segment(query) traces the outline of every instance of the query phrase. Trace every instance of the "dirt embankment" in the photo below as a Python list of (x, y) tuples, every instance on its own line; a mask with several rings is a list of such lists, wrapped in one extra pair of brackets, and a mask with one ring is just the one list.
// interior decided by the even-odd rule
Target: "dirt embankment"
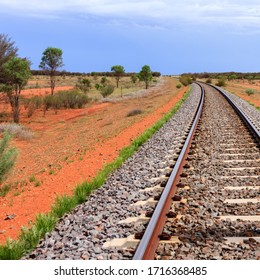
[[(14, 140), (13, 144), (19, 148), (19, 158), (13, 171), (6, 183), (13, 184), (13, 189), (4, 197), (0, 197), (0, 243), (4, 243), (7, 238), (16, 238), (22, 226), (28, 226), (35, 218), (38, 213), (45, 213), (49, 211), (56, 197), (63, 194), (71, 194), (75, 186), (86, 179), (90, 180), (102, 167), (106, 163), (113, 161), (118, 156), (119, 151), (159, 119), (173, 107), (183, 96), (185, 89), (177, 90), (176, 86), (177, 80), (167, 78), (165, 83), (157, 90), (152, 89), (150, 94), (141, 97), (114, 103), (93, 104), (84, 109), (68, 110), (62, 110), (57, 113), (49, 110), (44, 117), (42, 111), (37, 111), (33, 117), (28, 119), (25, 115), (20, 120), (36, 134), (32, 140)], [(125, 116), (134, 109), (140, 109), (142, 114), (130, 117)]]

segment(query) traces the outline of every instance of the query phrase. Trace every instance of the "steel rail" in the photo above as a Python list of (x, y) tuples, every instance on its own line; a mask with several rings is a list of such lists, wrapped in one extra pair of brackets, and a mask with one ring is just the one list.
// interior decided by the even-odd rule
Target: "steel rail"
[(133, 257), (133, 260), (148, 260), (153, 259), (159, 242), (159, 236), (162, 232), (166, 219), (166, 215), (170, 209), (172, 201), (171, 200), (175, 193), (177, 188), (176, 185), (178, 184), (181, 173), (186, 160), (197, 125), (201, 114), (204, 101), (204, 88), (199, 84), (197, 83), (201, 89), (201, 96), (200, 101), (193, 120), (193, 123), (184, 144), (182, 149), (165, 187), (155, 209), (143, 236), (139, 244)]
[(222, 94), (228, 102), (233, 108), (242, 120), (246, 125), (255, 138), (259, 145), (260, 143), (260, 132), (251, 121), (243, 111), (235, 104), (221, 88), (210, 84), (204, 83), (207, 85), (212, 87)]

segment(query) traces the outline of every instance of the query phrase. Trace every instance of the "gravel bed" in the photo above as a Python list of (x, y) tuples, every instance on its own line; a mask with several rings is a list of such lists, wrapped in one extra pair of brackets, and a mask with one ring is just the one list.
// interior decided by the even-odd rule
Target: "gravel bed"
[(115, 248), (107, 249), (102, 248), (104, 243), (115, 238), (121, 238), (140, 231), (144, 229), (144, 225), (139, 223), (123, 224), (119, 224), (120, 221), (132, 216), (138, 216), (148, 210), (151, 210), (151, 206), (138, 206), (132, 205), (136, 202), (148, 198), (155, 193), (140, 192), (140, 190), (157, 185), (160, 181), (164, 182), (167, 178), (157, 179), (150, 179), (159, 177), (166, 173), (162, 169), (170, 165), (173, 158), (167, 157), (169, 149), (173, 154), (178, 152), (179, 146), (192, 119), (200, 98), (200, 90), (197, 84), (193, 84), (189, 98), (183, 104), (180, 109), (163, 128), (159, 131), (148, 141), (130, 158), (125, 162), (121, 168), (116, 171), (110, 176), (105, 184), (91, 195), (86, 202), (80, 205), (70, 213), (64, 216), (57, 225), (54, 231), (45, 235), (45, 239), (41, 240), (37, 248), (22, 259), (97, 259), (101, 260), (106, 259), (131, 259), (133, 252), (130, 250), (119, 250)]
[(234, 94), (222, 88), (219, 89), (221, 89), (226, 93), (231, 100), (235, 102), (235, 103), (247, 116), (255, 125), (258, 130), (259, 132), (260, 130), (260, 111), (256, 109), (253, 105), (251, 105), (246, 101), (242, 99)]
[[(260, 236), (260, 221), (253, 222), (240, 220), (233, 221), (229, 219), (223, 220), (219, 216), (240, 215), (259, 215), (260, 203), (225, 203), (225, 199), (242, 199), (259, 198), (259, 189), (251, 190), (247, 189), (228, 191), (223, 187), (232, 186), (260, 186), (259, 161), (254, 161), (255, 170), (234, 171), (225, 169), (231, 166), (222, 160), (245, 159), (260, 159), (259, 147), (254, 146), (255, 156), (224, 156), (220, 154), (228, 153), (224, 144), (229, 144), (233, 143), (232, 148), (236, 148), (236, 143), (247, 146), (248, 140), (248, 132), (242, 128), (241, 122), (226, 102), (224, 98), (206, 85), (206, 96), (201, 123), (197, 131), (188, 160), (190, 168), (183, 171), (188, 175), (181, 178), (181, 183), (190, 186), (190, 190), (178, 189), (176, 194), (182, 198), (187, 199), (187, 203), (176, 203), (172, 205), (172, 211), (183, 216), (179, 219), (168, 219), (164, 231), (172, 236), (178, 236), (182, 243), (161, 244), (157, 250), (155, 259), (231, 259), (260, 259), (260, 243), (253, 238)], [(229, 243), (224, 239), (227, 237), (249, 237), (240, 243)], [(235, 167), (244, 167), (242, 161)], [(251, 107), (258, 113), (254, 108), (246, 103), (246, 106)], [(230, 137), (234, 141), (227, 141)], [(243, 150), (238, 153), (247, 152)]]

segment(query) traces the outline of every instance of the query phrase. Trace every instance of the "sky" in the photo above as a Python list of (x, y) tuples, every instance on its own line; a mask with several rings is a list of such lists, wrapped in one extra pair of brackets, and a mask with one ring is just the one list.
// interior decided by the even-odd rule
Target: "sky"
[(260, 0), (228, 0), (224, 1), (208, 0), (153, 0), (149, 1), (101, 0), (37, 0), (33, 1), (19, 0), (0, 0), (0, 33), (8, 34), (15, 43), (19, 49), (19, 56), (29, 58), (32, 62), (32, 68), (37, 70), (44, 50), (48, 47), (54, 47), (62, 49), (64, 66), (62, 70), (76, 72), (109, 71), (113, 65), (123, 65), (126, 72), (139, 72), (143, 65), (149, 65), (153, 71), (158, 71), (164, 74), (180, 74), (186, 72), (226, 72), (230, 71), (245, 72), (258, 72), (260, 63), (259, 51), (260, 47)]

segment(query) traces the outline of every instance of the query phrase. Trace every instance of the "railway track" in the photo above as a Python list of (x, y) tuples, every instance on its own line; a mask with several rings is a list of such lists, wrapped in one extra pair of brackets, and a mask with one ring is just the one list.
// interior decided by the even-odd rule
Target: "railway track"
[[(227, 96), (220, 95), (218, 88), (207, 85), (200, 85), (206, 91), (205, 103), (201, 119), (191, 146), (191, 149), (185, 163), (184, 159), (178, 159), (166, 187), (162, 191), (160, 199), (144, 234), (140, 233), (135, 236), (143, 237), (132, 259), (260, 259), (260, 167), (259, 132), (251, 121), (233, 105), (234, 111), (226, 100)], [(170, 194), (170, 201), (165, 199), (166, 192)], [(180, 169), (184, 166), (182, 173), (174, 171)], [(187, 154), (187, 149), (180, 156)], [(173, 189), (167, 192), (167, 187)], [(196, 122), (192, 128), (196, 128)], [(159, 206), (165, 203), (166, 206)], [(238, 114), (244, 118), (239, 118)]]
[[(259, 139), (259, 123), (250, 120), (255, 128), (249, 128), (250, 124), (245, 125), (225, 99), (214, 87), (202, 84), (193, 84), (190, 96), (175, 116), (127, 162), (109, 178), (102, 188), (98, 190), (83, 204), (61, 219), (54, 231), (46, 235), (34, 251), (28, 254), (24, 259), (167, 259), (259, 259), (260, 217), (260, 162)], [(205, 92), (205, 99), (202, 111), (203, 97), (203, 88)], [(201, 117), (195, 117), (196, 110)], [(183, 144), (187, 148), (191, 150), (183, 150)], [(182, 153), (184, 160), (177, 155)], [(197, 128), (195, 132), (189, 128)], [(156, 224), (158, 218), (161, 224)]]

